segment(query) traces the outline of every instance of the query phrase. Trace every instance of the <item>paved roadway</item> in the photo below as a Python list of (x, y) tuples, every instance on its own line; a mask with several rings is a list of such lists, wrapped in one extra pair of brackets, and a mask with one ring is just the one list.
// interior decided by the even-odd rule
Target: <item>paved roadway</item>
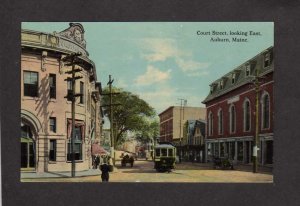
[[(135, 162), (134, 167), (130, 168), (129, 164), (125, 167), (121, 167), (119, 162), (116, 163), (116, 170), (110, 174), (110, 182), (194, 182), (192, 183), (203, 182), (228, 183), (232, 182), (259, 183), (273, 183), (273, 175), (268, 172), (262, 173), (258, 173), (254, 174), (248, 169), (247, 171), (235, 170), (216, 170), (212, 169), (209, 165), (205, 164), (199, 164), (185, 163), (177, 164), (175, 169), (170, 173), (164, 172), (166, 173), (157, 172), (153, 167), (153, 162), (139, 160)], [(100, 182), (101, 180), (100, 175), (93, 175), (95, 176), (90, 176), (74, 178), (50, 178), (28, 179), (21, 181), (32, 182), (30, 181), (39, 182)]]

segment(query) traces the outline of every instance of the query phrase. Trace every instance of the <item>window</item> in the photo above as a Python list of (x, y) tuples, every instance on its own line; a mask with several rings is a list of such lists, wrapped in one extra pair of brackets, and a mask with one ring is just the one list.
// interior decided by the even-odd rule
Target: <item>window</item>
[(234, 72), (232, 75), (232, 84), (234, 84), (236, 79), (236, 74)]
[(57, 133), (56, 132), (56, 117), (50, 117), (50, 131)]
[(268, 94), (264, 94), (266, 95), (263, 95), (262, 100), (262, 128), (265, 129), (269, 128), (270, 124), (270, 99)]
[(223, 89), (224, 84), (223, 86), (224, 83), (223, 80), (219, 82), (219, 85), (220, 89)]
[(223, 113), (221, 108), (218, 113), (218, 132), (219, 134), (223, 134)]
[[(75, 160), (82, 160), (82, 134), (81, 127), (75, 127), (75, 131), (74, 146), (73, 151), (75, 155)], [(70, 161), (72, 160), (71, 147), (71, 137), (69, 142), (68, 145), (68, 149), (67, 160)]]
[(264, 59), (264, 67), (266, 67), (270, 65), (270, 53), (266, 53), (268, 54), (265, 54)]
[(39, 73), (35, 72), (24, 71), (24, 96), (37, 97), (38, 95), (38, 74)]
[(49, 76), (49, 80), (50, 94), (50, 98), (51, 98), (55, 99), (56, 97), (56, 75), (54, 74), (50, 74)]
[(208, 122), (208, 134), (211, 135), (213, 134), (213, 116), (212, 112), (209, 113)]
[(168, 156), (171, 157), (173, 156), (173, 149), (168, 149)]
[(80, 82), (80, 95), (81, 93), (80, 99), (80, 103), (83, 104), (84, 102), (84, 83), (82, 82)]
[(155, 152), (157, 157), (161, 156), (160, 155), (160, 149), (156, 149)]
[(250, 131), (251, 114), (250, 103), (250, 101), (249, 100), (245, 100), (243, 107), (244, 105), (244, 131)]
[(72, 101), (72, 93), (73, 95), (72, 88), (72, 81), (67, 81), (67, 97), (68, 95), (67, 99), (68, 101)]
[(230, 133), (234, 133), (236, 128), (236, 120), (235, 116), (236, 117), (235, 111), (235, 107), (233, 104), (230, 108), (229, 113), (230, 111)]
[(166, 148), (162, 148), (161, 151), (161, 156), (166, 157), (167, 155), (167, 149)]
[(250, 64), (247, 64), (246, 67), (246, 75), (247, 77), (250, 76)]
[(50, 145), (49, 156), (49, 160), (52, 161), (56, 161), (56, 140), (50, 140)]

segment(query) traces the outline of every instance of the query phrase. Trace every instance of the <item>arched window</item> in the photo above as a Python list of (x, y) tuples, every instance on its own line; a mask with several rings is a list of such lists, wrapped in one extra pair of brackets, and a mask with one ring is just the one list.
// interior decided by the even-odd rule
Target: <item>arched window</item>
[(270, 127), (270, 97), (268, 93), (266, 92), (264, 92), (262, 96), (261, 103), (261, 117), (262, 125), (262, 129), (266, 129)]
[(212, 135), (213, 133), (213, 115), (211, 111), (209, 112), (208, 121), (208, 135)]
[(218, 134), (223, 134), (223, 113), (222, 109), (219, 109), (218, 114)]
[(249, 99), (247, 99), (244, 101), (243, 108), (244, 112), (243, 110), (244, 117), (243, 119), (244, 121), (244, 131), (250, 131), (251, 125), (251, 110), (250, 103)]
[(236, 115), (235, 106), (233, 105), (231, 105), (229, 109), (230, 125), (230, 133), (235, 133), (236, 129)]

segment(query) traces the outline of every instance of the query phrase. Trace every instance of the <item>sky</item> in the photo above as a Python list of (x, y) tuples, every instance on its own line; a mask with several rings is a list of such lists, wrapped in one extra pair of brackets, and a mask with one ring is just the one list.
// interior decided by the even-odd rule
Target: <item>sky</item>
[[(86, 41), (90, 59), (95, 62), (97, 73), (97, 80), (101, 82), (104, 88), (107, 84), (110, 74), (114, 80), (113, 85), (138, 95), (152, 106), (158, 114), (171, 106), (180, 105), (180, 99), (187, 99), (187, 106), (204, 107), (202, 102), (209, 93), (211, 83), (274, 44), (274, 24), (270, 22), (232, 22), (228, 23), (198, 22), (80, 22), (85, 29), (84, 37)], [(50, 33), (59, 32), (69, 27), (69, 22), (22, 22), (22, 28)], [(228, 38), (230, 42), (211, 41), (211, 38)], [(231, 40), (236, 37), (247, 39), (247, 42), (235, 42)], [(250, 31), (254, 32), (258, 35), (250, 35)]]

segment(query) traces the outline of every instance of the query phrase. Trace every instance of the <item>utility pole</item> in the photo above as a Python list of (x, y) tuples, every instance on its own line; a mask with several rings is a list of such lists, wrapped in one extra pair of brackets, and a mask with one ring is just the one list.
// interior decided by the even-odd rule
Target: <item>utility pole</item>
[(112, 92), (112, 84), (114, 80), (111, 77), (111, 75), (109, 75), (109, 82), (106, 84), (109, 85), (109, 93), (103, 94), (101, 95), (109, 95), (110, 102), (109, 105), (104, 105), (101, 107), (109, 107), (110, 111), (110, 136), (111, 156), (113, 159), (113, 164), (115, 167), (115, 151), (114, 153), (115, 145), (115, 140), (113, 130), (113, 106), (117, 106), (121, 104), (113, 104), (112, 97), (112, 95), (119, 94), (121, 93), (119, 92)]
[(72, 115), (72, 121), (71, 140), (71, 176), (74, 177), (75, 177), (75, 155), (74, 150), (75, 130), (75, 107), (76, 97), (81, 96), (83, 95), (81, 94), (76, 94), (75, 89), (76, 91), (76, 80), (82, 78), (82, 76), (75, 76), (76, 73), (82, 71), (80, 68), (75, 69), (75, 65), (79, 63), (78, 58), (78, 56), (81, 56), (81, 53), (70, 53), (72, 54), (68, 55), (65, 57), (63, 59), (64, 62), (67, 62), (66, 66), (72, 66), (72, 70), (71, 71), (67, 71), (64, 73), (69, 74), (73, 75), (72, 76), (65, 79), (65, 81), (70, 82), (71, 82), (72, 86), (72, 94), (68, 93), (66, 97), (65, 98), (71, 99), (72, 103), (71, 109)]
[[(182, 147), (182, 115), (183, 105), (186, 106), (187, 102), (187, 100), (185, 99), (179, 99), (180, 101), (180, 144), (179, 159), (180, 164), (182, 160), (182, 150), (183, 152)], [(183, 118), (184, 116), (184, 111), (183, 113)]]
[(254, 145), (253, 148), (253, 173), (257, 173), (258, 167), (258, 160), (257, 155), (259, 148), (258, 149), (259, 137), (259, 84), (258, 69), (256, 69), (255, 78), (255, 83), (254, 81), (256, 96), (256, 103), (255, 107), (256, 107), (255, 113), (256, 111), (255, 129)]

